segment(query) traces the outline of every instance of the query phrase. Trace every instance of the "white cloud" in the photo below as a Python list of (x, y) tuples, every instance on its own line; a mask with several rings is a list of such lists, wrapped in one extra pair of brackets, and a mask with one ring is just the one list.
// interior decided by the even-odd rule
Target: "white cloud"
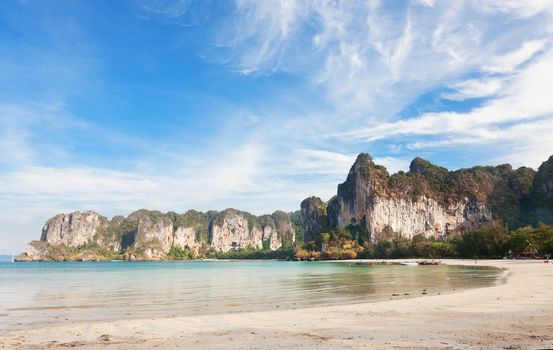
[(500, 11), (498, 12), (508, 13), (516, 17), (531, 17), (544, 12), (553, 13), (553, 1), (549, 0), (526, 0), (522, 1), (518, 0), (498, 0), (480, 1), (476, 0), (472, 2), (478, 7), (485, 11), (494, 12)]
[(406, 171), (409, 169), (410, 159), (402, 158), (398, 158), (388, 156), (384, 157), (376, 157), (372, 160), (379, 165), (383, 165), (387, 169), (390, 174), (396, 173), (399, 171)]
[[(270, 1), (260, 3), (250, 0), (238, 0), (236, 4), (236, 14), (232, 21), (240, 20), (242, 25), (229, 28), (224, 28), (221, 32), (221, 36), (217, 41), (219, 45), (235, 47), (240, 53), (240, 62), (236, 65), (236, 69), (245, 74), (257, 73), (261, 71), (273, 72), (280, 69), (280, 59), (287, 49), (287, 40), (295, 34), (296, 27), (299, 21), (305, 19), (307, 7), (300, 2), (288, 0)], [(258, 31), (262, 28), (262, 32)]]
[(187, 0), (176, 0), (174, 1), (156, 0), (141, 2), (141, 6), (146, 10), (155, 13), (167, 16), (173, 18), (177, 18), (185, 15), (190, 10), (191, 2), (193, 1)]
[(295, 152), (294, 160), (290, 169), (296, 174), (329, 174), (342, 175), (346, 174), (349, 168), (355, 160), (356, 156), (355, 154), (345, 154), (320, 150), (306, 149), (300, 149)]
[[(346, 138), (352, 137), (371, 141), (405, 136), (438, 137), (438, 140), (424, 140), (407, 143), (407, 147), (412, 150), (446, 147), (457, 145), (474, 145), (502, 143), (498, 159), (509, 159), (518, 164), (528, 160), (535, 166), (538, 159), (545, 160), (553, 151), (548, 142), (544, 142), (548, 134), (553, 132), (553, 100), (550, 96), (550, 91), (553, 91), (553, 51), (552, 49), (516, 73), (504, 88), (504, 92), (484, 105), (465, 113), (457, 112), (445, 112), (427, 113), (415, 118), (388, 123), (381, 123), (373, 127), (354, 131), (340, 135)], [(516, 149), (516, 154), (510, 152)], [(542, 143), (542, 147), (536, 146)]]
[(436, 0), (420, 0), (420, 3), (428, 7), (434, 7), (434, 6), (436, 2)]
[(217, 155), (202, 160), (193, 165), (182, 164), (169, 174), (127, 172), (96, 168), (43, 167), (31, 166), (4, 173), (0, 177), (0, 185), (3, 195), (15, 199), (31, 198), (33, 202), (52, 201), (59, 203), (101, 203), (105, 207), (112, 205), (121, 208), (134, 208), (149, 205), (156, 208), (169, 208), (176, 206), (197, 204), (201, 205), (217, 199), (226, 197), (229, 193), (253, 191), (257, 189), (250, 179), (260, 170), (257, 165), (260, 155), (259, 148), (255, 145), (247, 144), (240, 148), (224, 151)]
[[(230, 30), (225, 25), (223, 39), (217, 42), (231, 54), (223, 56), (225, 62), (247, 74), (262, 74), (283, 71), (300, 76), (319, 87), (342, 118), (367, 123), (377, 120), (389, 119), (424, 92), (437, 86), (448, 84), (474, 71), (493, 74), (510, 73), (544, 49), (553, 30), (550, 6), (538, 3), (494, 2), (484, 5), (479, 2), (449, 2), (419, 1), (391, 4), (386, 2), (340, 1), (310, 1), (300, 2), (278, 1), (245, 1), (237, 1), (237, 12), (231, 15)], [(499, 78), (485, 86), (465, 86), (466, 94), (495, 92), (501, 82)], [(458, 95), (450, 95), (456, 99), (461, 98), (464, 92), (460, 91)]]
[(472, 79), (463, 81), (450, 86), (456, 92), (445, 93), (441, 96), (446, 99), (461, 101), (465, 99), (487, 97), (492, 96), (499, 93), (504, 83), (502, 79), (494, 78), (483, 78), (479, 79)]
[[(64, 157), (63, 142), (63, 132), (68, 129), (78, 129), (85, 130), (91, 126), (87, 123), (71, 116), (66, 112), (63, 103), (57, 101), (46, 104), (0, 104), (0, 152), (2, 156), (0, 160), (0, 166), (17, 167), (27, 164), (32, 164), (38, 161), (38, 152), (44, 156), (48, 155), (59, 158)], [(53, 134), (57, 136), (53, 138), (49, 138)]]
[(510, 163), (514, 166), (529, 166), (536, 169), (553, 154), (553, 138), (550, 136), (553, 135), (553, 117), (544, 119), (539, 122), (530, 123), (526, 123), (515, 126), (500, 140), (500, 144), (506, 148), (503, 152), (498, 152), (497, 156), (490, 160), (496, 164), (503, 163)]
[(493, 73), (511, 73), (515, 68), (531, 59), (536, 54), (544, 49), (545, 45), (545, 40), (532, 40), (526, 42), (517, 50), (493, 58), (489, 65), (484, 66), (484, 70)]

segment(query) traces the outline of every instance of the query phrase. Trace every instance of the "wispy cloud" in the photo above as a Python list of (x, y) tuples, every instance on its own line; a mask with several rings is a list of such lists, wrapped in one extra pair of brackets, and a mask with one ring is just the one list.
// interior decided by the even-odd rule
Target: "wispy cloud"
[(0, 160), (0, 166), (8, 168), (15, 168), (32, 164), (43, 163), (49, 160), (59, 160), (66, 157), (66, 131), (79, 129), (84, 130), (90, 127), (90, 124), (83, 120), (75, 118), (68, 114), (62, 102), (55, 101), (46, 104), (34, 103), (18, 104), (14, 103), (0, 104), (0, 152), (4, 155)]
[(511, 73), (515, 68), (531, 59), (536, 54), (545, 48), (545, 40), (532, 40), (523, 43), (521, 47), (511, 52), (493, 58), (489, 65), (484, 66), (485, 71), (493, 73)]
[(461, 101), (472, 98), (480, 98), (493, 96), (500, 92), (504, 83), (504, 79), (494, 78), (479, 78), (477, 79), (472, 79), (456, 83), (449, 87), (456, 91), (448, 93), (445, 93), (441, 96), (446, 99)]
[[(394, 122), (377, 124), (377, 126), (354, 131), (341, 135), (341, 137), (371, 140), (377, 140), (402, 136), (438, 136), (439, 140), (411, 142), (406, 146), (413, 150), (443, 147), (465, 144), (478, 145), (502, 142), (507, 144), (502, 146), (501, 152), (508, 153), (514, 149), (518, 149), (517, 155), (510, 154), (511, 161), (520, 164), (524, 161), (529, 161), (529, 154), (525, 154), (521, 151), (528, 148), (532, 153), (532, 166), (538, 165), (537, 161), (546, 159), (553, 149), (539, 136), (553, 131), (553, 101), (549, 96), (549, 91), (553, 91), (553, 50), (550, 50), (516, 74), (506, 83), (501, 96), (493, 99), (481, 106), (464, 113), (451, 111), (447, 112), (427, 113), (415, 118), (401, 120)], [(533, 145), (538, 140), (544, 146), (538, 151)], [(510, 157), (501, 156), (504, 160)]]

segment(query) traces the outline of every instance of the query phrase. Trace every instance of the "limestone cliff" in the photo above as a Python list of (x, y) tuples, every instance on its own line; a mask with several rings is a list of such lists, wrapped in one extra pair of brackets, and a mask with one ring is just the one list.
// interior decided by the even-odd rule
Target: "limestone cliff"
[(91, 240), (99, 232), (105, 231), (107, 227), (108, 223), (107, 219), (92, 211), (80, 212), (77, 211), (69, 214), (59, 214), (47, 221), (42, 230), (41, 241), (54, 245), (64, 244), (71, 247), (76, 247), (84, 244)]
[(173, 223), (169, 216), (157, 211), (140, 210), (131, 214), (127, 217), (127, 221), (134, 223), (132, 231), (134, 235), (133, 247), (134, 249), (133, 253), (149, 260), (162, 260), (173, 244), (174, 240), (173, 233)]
[[(420, 158), (415, 158), (411, 163), (409, 172), (400, 172), (390, 176), (385, 168), (374, 163), (369, 154), (362, 153), (357, 158), (350, 170), (345, 182), (339, 185), (337, 193), (326, 205), (321, 201), (308, 198), (302, 204), (302, 218), (306, 226), (306, 242), (322, 231), (321, 227), (324, 220), (319, 213), (328, 212), (328, 229), (339, 227), (362, 227), (368, 231), (372, 240), (376, 241), (383, 232), (393, 231), (408, 238), (418, 234), (438, 238), (493, 223), (498, 219), (514, 228), (533, 222), (529, 213), (538, 211), (541, 219), (547, 219), (551, 212), (551, 201), (553, 190), (553, 157), (541, 167), (533, 181), (535, 173), (532, 169), (524, 167), (515, 170), (509, 165), (501, 165), (494, 167), (478, 167), (449, 171)], [(534, 197), (542, 199), (536, 201), (531, 198), (534, 192), (538, 192)]]
[[(331, 201), (329, 209), (329, 220), (332, 226), (365, 225), (373, 241), (378, 240), (379, 235), (388, 229), (408, 237), (418, 234), (436, 237), (444, 237), (450, 233), (476, 227), (492, 221), (491, 211), (486, 204), (473, 197), (456, 193), (441, 193), (440, 186), (447, 174), (447, 170), (433, 165), (419, 158), (413, 160), (408, 174), (400, 173), (390, 177), (384, 167), (376, 165), (368, 154), (360, 154), (351, 169), (345, 182), (338, 186), (338, 196)], [(437, 180), (435, 184), (427, 179)]]
[(258, 218), (248, 213), (242, 212), (232, 209), (227, 209), (216, 216), (211, 223), (210, 238), (211, 236), (210, 246), (219, 251), (226, 252), (232, 249), (237, 249), (251, 247), (262, 249), (262, 248), (274, 250), (278, 249), (286, 242), (293, 242), (295, 233), (291, 222), (290, 215), (283, 212), (278, 211), (270, 215), (263, 215)]
[(212, 251), (219, 252), (248, 248), (277, 250), (285, 244), (290, 245), (296, 238), (290, 215), (282, 212), (257, 217), (249, 213), (231, 209), (220, 212), (213, 211), (203, 213), (191, 210), (183, 214), (178, 214), (174, 212), (164, 213), (142, 209), (132, 213), (128, 217), (116, 216), (110, 221), (106, 218), (92, 211), (56, 215), (45, 224), (40, 241), (33, 241), (27, 247), (27, 251), (17, 258), (21, 261), (48, 260), (90, 260), (97, 259), (93, 255), (101, 257), (122, 255), (128, 260), (161, 260), (165, 258), (172, 247), (191, 250), (196, 254)]
[(266, 237), (269, 239), (269, 249), (277, 249), (285, 245), (291, 245), (296, 239), (296, 233), (294, 225), (292, 221), (292, 214), (286, 213), (282, 211), (277, 210), (270, 216), (274, 223), (270, 237)]
[(248, 218), (234, 210), (226, 210), (211, 223), (211, 245), (224, 252), (226, 252), (232, 249), (237, 249), (251, 247), (258, 248), (262, 248), (262, 231), (254, 224), (253, 220), (248, 220)]

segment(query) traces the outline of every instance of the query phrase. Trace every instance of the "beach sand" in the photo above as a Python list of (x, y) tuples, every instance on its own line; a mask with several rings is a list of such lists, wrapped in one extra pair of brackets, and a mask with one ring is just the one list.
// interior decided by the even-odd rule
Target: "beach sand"
[[(391, 300), (372, 303), (262, 312), (220, 315), (209, 315), (172, 318), (65, 324), (0, 332), (0, 349), (31, 349), (76, 347), (80, 349), (307, 349), (315, 348), (320, 349), (553, 349), (553, 264), (545, 264), (541, 261), (478, 261), (478, 265), (493, 266), (507, 270), (504, 281), (496, 286), (454, 292), (449, 294), (429, 295), (411, 296), (407, 299), (391, 295)], [(475, 265), (475, 260), (445, 260), (446, 264)]]

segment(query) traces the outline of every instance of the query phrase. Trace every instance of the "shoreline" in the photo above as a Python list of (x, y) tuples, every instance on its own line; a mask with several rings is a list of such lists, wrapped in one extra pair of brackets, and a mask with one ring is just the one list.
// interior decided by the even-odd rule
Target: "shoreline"
[[(107, 347), (115, 349), (152, 348), (222, 349), (227, 348), (252, 349), (288, 349), (316, 347), (322, 349), (436, 349), (459, 348), (477, 349), (518, 348), (552, 348), (553, 342), (553, 265), (534, 260), (477, 260), (454, 260), (442, 259), (442, 265), (489, 266), (506, 270), (498, 284), (489, 287), (475, 288), (439, 295), (429, 295), (364, 303), (245, 313), (106, 321), (57, 325), (13, 330), (0, 335), (0, 349), (53, 348), (77, 347), (83, 349), (99, 349)], [(410, 259), (381, 260), (377, 261), (399, 262)], [(359, 262), (358, 258), (345, 262)]]
[(403, 262), (434, 261), (438, 261), (444, 263), (450, 262), (449, 265), (470, 266), (469, 262), (474, 261), (486, 263), (488, 261), (495, 262), (499, 261), (538, 262), (543, 262), (545, 258), (515, 258), (509, 259), (479, 258), (475, 259), (465, 258), (452, 258), (448, 257), (440, 258), (430, 258), (411, 257), (407, 258), (396, 258), (392, 259), (384, 258), (367, 258), (345, 259), (334, 259), (302, 260), (289, 259), (271, 258), (212, 258), (187, 259), (179, 260), (178, 259), (144, 260), (139, 259), (135, 260), (116, 259), (106, 260), (22, 260), (4, 261), (0, 260), (0, 262), (23, 263), (94, 263), (117, 262), (131, 263), (138, 262), (216, 262), (221, 261), (225, 262), (240, 261), (280, 261), (285, 262), (289, 261), (298, 262), (331, 262), (344, 263), (367, 262), (373, 263), (396, 264)]

